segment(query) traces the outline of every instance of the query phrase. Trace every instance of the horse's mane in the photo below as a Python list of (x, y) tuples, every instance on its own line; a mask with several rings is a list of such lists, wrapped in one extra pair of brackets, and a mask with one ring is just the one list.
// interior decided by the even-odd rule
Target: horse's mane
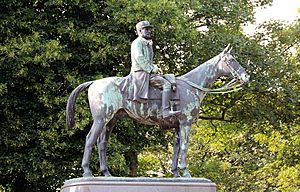
[(218, 55), (201, 64), (197, 67), (185, 74), (179, 77), (179, 79), (189, 79), (191, 81), (196, 82), (205, 83), (204, 80), (205, 76), (209, 75), (207, 73), (209, 69), (214, 68), (216, 64), (217, 64), (220, 59), (220, 56)]

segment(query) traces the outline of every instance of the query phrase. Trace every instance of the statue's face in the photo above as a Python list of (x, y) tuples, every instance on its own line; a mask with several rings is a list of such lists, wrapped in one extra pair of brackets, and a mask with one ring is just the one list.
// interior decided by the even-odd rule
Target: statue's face
[(148, 40), (152, 39), (151, 38), (151, 28), (149, 27), (145, 27), (147, 28), (142, 28), (140, 31), (140, 35), (144, 38)]

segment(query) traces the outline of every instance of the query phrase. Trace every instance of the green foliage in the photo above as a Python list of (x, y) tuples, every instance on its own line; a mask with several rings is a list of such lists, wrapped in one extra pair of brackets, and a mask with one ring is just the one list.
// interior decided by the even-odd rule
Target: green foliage
[[(82, 176), (81, 161), (85, 137), (91, 126), (91, 119), (85, 94), (81, 94), (76, 103), (76, 127), (70, 130), (65, 128), (65, 108), (67, 97), (76, 86), (86, 81), (111, 76), (126, 76), (130, 69), (130, 42), (135, 39), (135, 24), (141, 20), (149, 20), (154, 27), (154, 39), (155, 63), (159, 65), (165, 73), (183, 74), (217, 54), (229, 43), (233, 46), (234, 54), (251, 76), (251, 82), (240, 92), (224, 95), (208, 95), (203, 102), (200, 118), (208, 120), (195, 125), (191, 137), (189, 155), (189, 167), (193, 176), (206, 177), (217, 183), (219, 191), (300, 191), (299, 154), (300, 145), (299, 106), (299, 66), (300, 60), (299, 31), (300, 21), (287, 25), (277, 22), (268, 22), (260, 26), (256, 34), (250, 37), (243, 33), (241, 26), (253, 20), (253, 8), (270, 4), (272, 0), (239, 1), (225, 0), (193, 1), (142, 0), (120, 1), (104, 0), (96, 1), (66, 0), (24, 1), (5, 0), (0, 2), (0, 130), (0, 191), (55, 191), (61, 186), (64, 180)], [(112, 134), (108, 149), (108, 163), (113, 175), (124, 176), (131, 174), (125, 155), (133, 151), (138, 157), (139, 161), (138, 176), (170, 176), (170, 168), (172, 132), (161, 131), (158, 127), (143, 126), (126, 119), (118, 123)], [(91, 169), (96, 176), (100, 175), (96, 147), (91, 160)], [(217, 81), (218, 85), (223, 83), (223, 79)]]
[(170, 147), (169, 150), (167, 150), (163, 148), (158, 148), (155, 150), (147, 149), (146, 151), (142, 153), (138, 156), (139, 160), (139, 169), (138, 171), (139, 175), (143, 176), (152, 177), (172, 177), (172, 174), (170, 170), (171, 164), (172, 152)]

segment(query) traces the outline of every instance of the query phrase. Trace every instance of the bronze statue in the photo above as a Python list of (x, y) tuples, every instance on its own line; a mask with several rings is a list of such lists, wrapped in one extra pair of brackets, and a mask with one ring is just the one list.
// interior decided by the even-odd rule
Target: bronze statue
[[(126, 77), (112, 77), (86, 82), (76, 87), (72, 92), (68, 100), (66, 111), (66, 122), (68, 127), (74, 126), (74, 106), (76, 98), (81, 91), (89, 87), (88, 96), (90, 108), (93, 118), (93, 124), (86, 138), (82, 166), (84, 171), (83, 176), (86, 177), (92, 176), (89, 166), (90, 157), (92, 152), (93, 145), (97, 142), (99, 155), (100, 169), (104, 176), (111, 176), (107, 166), (106, 159), (107, 143), (112, 130), (118, 119), (122, 118), (127, 115), (141, 123), (145, 124), (166, 126), (175, 129), (174, 136), (174, 150), (172, 166), (172, 170), (174, 177), (179, 177), (178, 166), (178, 161), (180, 156), (180, 167), (184, 177), (191, 177), (186, 165), (186, 160), (188, 148), (189, 135), (192, 124), (198, 119), (201, 102), (207, 93), (212, 92), (229, 92), (238, 90), (237, 87), (239, 87), (249, 80), (249, 76), (244, 69), (235, 59), (230, 53), (229, 47), (226, 47), (222, 52), (191, 71), (175, 79), (177, 87), (175, 91), (170, 91), (170, 86), (168, 85), (162, 90), (156, 87), (150, 86), (139, 93), (140, 86), (147, 87), (152, 80), (159, 79), (160, 86), (164, 87), (167, 80), (161, 76), (157, 76), (153, 73), (157, 70), (152, 61), (153, 56), (152, 48), (146, 33), (150, 26), (149, 22), (138, 23), (137, 29), (140, 34), (138, 38), (132, 43), (132, 65), (131, 74)], [(182, 112), (170, 118), (164, 118), (163, 116), (167, 100), (169, 96), (165, 92), (171, 95), (172, 107)], [(233, 80), (222, 88), (216, 89), (207, 88), (220, 76), (227, 76)], [(144, 49), (148, 50), (146, 54), (139, 53)], [(145, 99), (147, 103), (138, 100)], [(140, 46), (148, 46), (145, 48), (140, 48)], [(142, 39), (143, 34), (146, 38)]]

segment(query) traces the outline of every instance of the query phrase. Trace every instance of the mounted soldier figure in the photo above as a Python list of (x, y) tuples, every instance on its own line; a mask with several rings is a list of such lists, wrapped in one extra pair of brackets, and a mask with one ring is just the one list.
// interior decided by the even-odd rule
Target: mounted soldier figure
[[(117, 121), (127, 115), (140, 123), (151, 125), (161, 125), (161, 107), (164, 121), (169, 128), (174, 128), (174, 139), (172, 165), (171, 169), (174, 177), (178, 177), (182, 174), (183, 177), (191, 177), (186, 164), (190, 131), (194, 122), (196, 122), (199, 116), (201, 103), (207, 93), (228, 93), (241, 89), (243, 84), (249, 81), (249, 76), (243, 68), (230, 53), (229, 45), (220, 53), (187, 73), (180, 76), (171, 78), (165, 75), (157, 75), (158, 67), (153, 64), (153, 53), (151, 37), (151, 24), (147, 21), (142, 21), (136, 24), (136, 28), (138, 36), (133, 42), (131, 48), (131, 52), (132, 66), (130, 75), (123, 77), (110, 77), (86, 82), (79, 85), (73, 90), (68, 99), (66, 110), (66, 119), (67, 127), (73, 127), (75, 123), (74, 119), (75, 113), (75, 101), (81, 91), (88, 88), (88, 96), (90, 109), (93, 117), (93, 124), (88, 134), (87, 134), (82, 162), (82, 166), (84, 171), (83, 176), (88, 177), (94, 176), (89, 167), (90, 159), (94, 145), (97, 143), (99, 157), (100, 169), (104, 176), (111, 176), (107, 164), (106, 156), (108, 140)], [(223, 76), (227, 76), (230, 80), (227, 84), (220, 88), (212, 89), (209, 88), (217, 78)], [(172, 112), (169, 102), (172, 95), (172, 101), (178, 111)], [(175, 81), (176, 85), (176, 92), (173, 85)]]
[(132, 62), (131, 73), (132, 78), (134, 87), (133, 90), (134, 91), (133, 98), (134, 101), (147, 102), (149, 98), (149, 85), (155, 87), (163, 89), (162, 96), (162, 105), (163, 113), (162, 111), (163, 118), (168, 118), (174, 115), (180, 114), (180, 111), (170, 111), (170, 98), (172, 90), (172, 86), (170, 82), (165, 78), (161, 75), (157, 74), (159, 70), (158, 66), (153, 64), (153, 58), (152, 37), (151, 31), (152, 27), (148, 21), (142, 21), (136, 24), (136, 29), (138, 37), (132, 42), (131, 49), (131, 58)]

